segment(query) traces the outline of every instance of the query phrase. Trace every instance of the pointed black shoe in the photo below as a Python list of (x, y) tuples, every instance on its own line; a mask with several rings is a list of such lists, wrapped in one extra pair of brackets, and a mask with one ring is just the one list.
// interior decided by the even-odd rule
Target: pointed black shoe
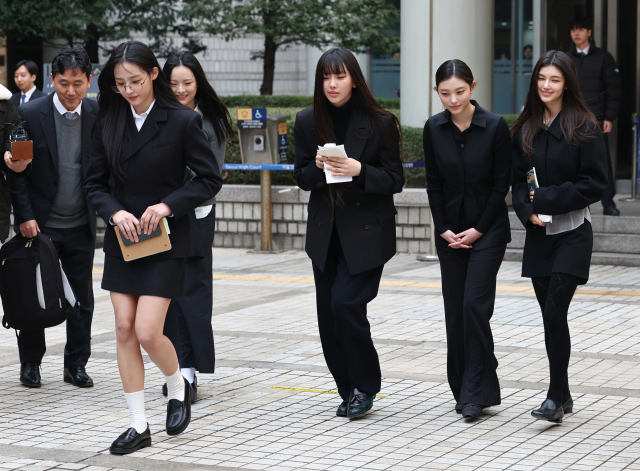
[(109, 450), (111, 454), (130, 454), (142, 448), (151, 446), (151, 436), (149, 427), (147, 423), (147, 429), (142, 433), (138, 433), (135, 428), (131, 427), (117, 438), (112, 444)]
[[(191, 402), (192, 404), (196, 402), (197, 400), (197, 376), (194, 375), (194, 381), (191, 385), (191, 390), (192, 388), (191, 395)], [(162, 393), (164, 397), (168, 396), (168, 392), (167, 385), (165, 382), (162, 387)]]
[(169, 400), (167, 406), (166, 431), (168, 435), (177, 435), (183, 432), (189, 425), (191, 417), (191, 394), (192, 390), (188, 381), (183, 378), (184, 383), (185, 395), (184, 400), (180, 401), (176, 399)]
[(535, 419), (542, 420), (546, 420), (557, 423), (562, 423), (563, 419), (564, 413), (562, 405), (557, 407), (554, 401), (550, 399), (546, 399), (542, 404), (540, 408), (532, 411), (531, 414)]
[(563, 403), (562, 407), (565, 414), (572, 413), (574, 404), (572, 398), (570, 398), (564, 403)]
[(89, 387), (93, 387), (94, 384), (92, 379), (86, 372), (84, 366), (72, 366), (74, 367), (64, 368), (63, 377), (64, 381), (78, 387), (82, 388)]
[(466, 404), (465, 404), (458, 402), (457, 401), (455, 408), (456, 413), (458, 414), (462, 414), (463, 409)]
[(354, 388), (351, 393), (348, 405), (347, 414), (348, 419), (352, 419), (364, 416), (372, 408), (373, 402), (373, 397), (365, 393), (360, 391), (356, 388)]
[(476, 419), (480, 417), (482, 413), (482, 406), (477, 404), (469, 403), (465, 404), (462, 410), (462, 414), (463, 418), (470, 420)]
[(33, 363), (25, 363), (21, 364), (20, 381), (23, 385), (34, 388), (38, 388), (42, 386), (41, 385), (40, 364), (31, 362)]
[(338, 417), (347, 417), (348, 415), (348, 401), (343, 401), (339, 407), (337, 408), (336, 415)]

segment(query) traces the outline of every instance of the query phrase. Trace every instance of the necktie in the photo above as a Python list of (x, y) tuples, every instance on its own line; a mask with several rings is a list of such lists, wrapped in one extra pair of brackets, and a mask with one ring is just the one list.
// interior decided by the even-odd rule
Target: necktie
[(72, 120), (76, 119), (78, 115), (77, 114), (76, 112), (66, 112), (64, 115), (66, 119), (71, 120)]
[(19, 103), (24, 104), (26, 99), (26, 94), (22, 93), (21, 98), (21, 102)]

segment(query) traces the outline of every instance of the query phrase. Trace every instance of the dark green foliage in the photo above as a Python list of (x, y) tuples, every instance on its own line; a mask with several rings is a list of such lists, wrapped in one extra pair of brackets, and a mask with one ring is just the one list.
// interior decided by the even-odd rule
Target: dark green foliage
[[(220, 97), (226, 106), (230, 108), (240, 107), (263, 108), (275, 107), (280, 108), (306, 108), (313, 105), (313, 96), (296, 95), (239, 95), (237, 96), (230, 96)], [(400, 99), (377, 98), (378, 103), (385, 109), (400, 109)]]

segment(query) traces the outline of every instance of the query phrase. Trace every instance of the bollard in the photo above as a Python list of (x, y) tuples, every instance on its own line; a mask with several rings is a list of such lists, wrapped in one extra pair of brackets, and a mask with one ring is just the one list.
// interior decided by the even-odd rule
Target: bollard
[(439, 260), (436, 252), (435, 243), (435, 236), (436, 238), (435, 230), (435, 226), (432, 214), (429, 208), (430, 220), (430, 254), (420, 254), (416, 256), (416, 260), (420, 261), (424, 261), (433, 262)]

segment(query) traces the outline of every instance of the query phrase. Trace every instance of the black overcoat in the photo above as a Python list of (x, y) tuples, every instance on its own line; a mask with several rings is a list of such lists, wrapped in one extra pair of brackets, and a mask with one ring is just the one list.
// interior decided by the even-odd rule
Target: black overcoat
[[(215, 196), (222, 186), (222, 181), (216, 160), (202, 129), (202, 117), (190, 109), (168, 109), (155, 103), (139, 132), (136, 128), (131, 109), (127, 107), (127, 121), (122, 139), (121, 163), (124, 179), (114, 176), (113, 190), (109, 183), (112, 176), (105, 151), (102, 135), (102, 122), (97, 123), (91, 147), (91, 162), (84, 187), (89, 201), (107, 224), (103, 251), (108, 255), (123, 257), (116, 237), (114, 227), (109, 221), (112, 215), (119, 210), (125, 210), (139, 218), (148, 207), (163, 202), (171, 209), (173, 216), (168, 218), (172, 250), (144, 258), (149, 261), (190, 257), (193, 253), (190, 226), (190, 212), (204, 202)], [(184, 177), (187, 165), (196, 174), (189, 186), (184, 186)]]
[[(400, 137), (391, 116), (384, 116), (383, 129), (378, 127), (370, 116), (355, 108), (349, 121), (344, 144), (347, 155), (363, 164), (361, 174), (350, 184), (340, 184), (336, 187), (341, 194), (341, 201), (336, 202), (334, 211), (323, 170), (317, 167), (315, 158), (318, 144), (313, 107), (297, 113), (294, 131), (295, 145), (295, 159), (294, 178), (301, 189), (311, 192), (308, 207), (308, 218), (305, 250), (312, 260), (323, 272), (326, 260), (334, 222), (342, 245), (350, 274), (357, 274), (383, 265), (396, 254), (395, 206), (392, 195), (402, 191), (404, 181), (402, 164), (399, 154)], [(383, 139), (382, 132), (388, 133), (388, 140)]]
[[(548, 236), (544, 227), (534, 225), (529, 220), (531, 214), (559, 215), (586, 208), (590, 205), (600, 201), (607, 187), (607, 160), (605, 146), (600, 128), (594, 125), (585, 125), (579, 130), (591, 136), (580, 142), (576, 142), (569, 146), (562, 132), (558, 114), (547, 131), (541, 129), (534, 141), (534, 159), (530, 160), (523, 151), (521, 130), (514, 132), (512, 148), (512, 159), (514, 171), (514, 180), (512, 193), (514, 210), (526, 229), (522, 276), (528, 277), (550, 276), (553, 271), (576, 275), (584, 284), (588, 279), (593, 240), (591, 224), (587, 221), (575, 230)], [(526, 172), (534, 166), (540, 188), (535, 190), (534, 201), (530, 202)]]
[[(508, 211), (505, 198), (509, 190), (511, 171), (511, 145), (509, 129), (504, 119), (485, 110), (472, 100), (475, 109), (471, 124), (472, 129), (465, 147), (459, 152), (454, 137), (449, 110), (430, 117), (424, 127), (423, 140), (429, 202), (438, 236), (436, 242), (440, 248), (447, 249), (449, 244), (438, 235), (450, 230), (455, 234), (473, 227), (484, 235), (473, 244), (475, 249), (506, 245), (511, 239)], [(462, 227), (459, 219), (462, 205), (469, 227)]]
[[(33, 142), (33, 161), (30, 165), (30, 173), (27, 178), (8, 177), (13, 203), (15, 232), (19, 233), (19, 224), (35, 219), (39, 227), (45, 226), (58, 190), (58, 158), (57, 139), (55, 127), (55, 106), (53, 102), (54, 93), (38, 100), (31, 100), (18, 108), (18, 113), (30, 138)], [(89, 164), (89, 157), (91, 146), (91, 127), (98, 112), (98, 103), (94, 100), (86, 98), (82, 100), (81, 121), (81, 153), (82, 175), (86, 180)], [(96, 217), (95, 212), (87, 201), (89, 221), (92, 235), (96, 238)]]
[[(49, 96), (48, 94), (36, 88), (32, 94), (29, 100), (26, 104), (36, 100), (42, 98)], [(11, 100), (16, 108), (17, 108), (22, 104), (20, 103), (22, 92), (20, 91), (12, 94)]]

